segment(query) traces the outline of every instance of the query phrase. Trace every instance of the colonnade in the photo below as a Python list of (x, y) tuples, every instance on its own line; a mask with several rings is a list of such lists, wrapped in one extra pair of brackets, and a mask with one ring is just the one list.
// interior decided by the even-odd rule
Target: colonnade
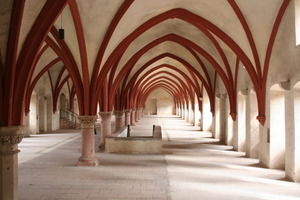
[[(295, 84), (289, 83), (280, 83), (282, 84), (272, 86), (267, 93), (267, 117), (266, 123), (263, 127), (257, 120), (257, 101), (255, 91), (248, 89), (240, 90), (237, 96), (237, 117), (234, 121), (229, 114), (229, 100), (226, 94), (217, 94), (215, 97), (215, 104), (214, 113), (211, 113), (208, 99), (206, 95), (200, 100), (201, 106), (196, 103), (193, 107), (190, 102), (180, 105), (176, 107), (176, 115), (187, 121), (195, 126), (199, 126), (199, 130), (211, 130), (214, 138), (219, 139), (229, 146), (233, 146), (233, 150), (245, 152), (246, 157), (259, 159), (260, 163), (269, 168), (284, 169), (288, 178), (296, 182), (300, 182), (300, 126), (298, 122), (300, 118), (300, 83)], [(17, 155), (18, 151), (17, 146), (21, 141), (24, 135), (22, 126), (15, 127), (1, 127), (1, 133), (0, 142), (1, 146), (0, 153), (0, 165), (2, 174), (0, 184), (1, 193), (7, 195), (1, 199), (15, 199), (18, 183), (17, 162), (18, 160)], [(100, 112), (101, 126), (100, 149), (104, 148), (105, 137), (112, 133), (111, 126), (111, 120), (113, 113), (115, 116), (115, 132), (123, 127), (129, 125), (134, 126), (143, 116), (143, 108), (135, 108), (111, 112)], [(81, 124), (82, 144), (81, 155), (77, 163), (78, 166), (96, 166), (100, 163), (95, 154), (96, 150), (94, 132), (95, 124), (98, 116), (79, 116), (78, 118)]]
[[(105, 147), (105, 137), (106, 137), (112, 134), (111, 126), (111, 122), (112, 114), (116, 115), (115, 116), (115, 128), (114, 132), (116, 132), (124, 126), (130, 125), (133, 126), (140, 120), (143, 115), (143, 108), (136, 108), (132, 109), (119, 110), (112, 112), (99, 112), (99, 116), (101, 120), (101, 130), (99, 150), (103, 150)], [(82, 146), (81, 155), (77, 163), (78, 166), (98, 166), (99, 162), (95, 155), (95, 147), (94, 134), (95, 124), (98, 116), (79, 116), (78, 118), (81, 124), (82, 134)]]
[(299, 110), (300, 106), (300, 88), (300, 83), (284, 82), (272, 85), (267, 92), (266, 122), (264, 126), (259, 123), (257, 119), (257, 100), (255, 91), (251, 89), (246, 89), (240, 90), (237, 96), (237, 114), (235, 122), (228, 113), (229, 107), (229, 101), (226, 95), (216, 95), (215, 100), (215, 112), (213, 118), (213, 124), (212, 129), (213, 137), (219, 139), (228, 145), (233, 147), (235, 151), (245, 152), (246, 157), (253, 158), (257, 158), (262, 165), (268, 168), (285, 170), (286, 177), (295, 182), (300, 182), (300, 139), (299, 135), (300, 131), (299, 124), (300, 114)]

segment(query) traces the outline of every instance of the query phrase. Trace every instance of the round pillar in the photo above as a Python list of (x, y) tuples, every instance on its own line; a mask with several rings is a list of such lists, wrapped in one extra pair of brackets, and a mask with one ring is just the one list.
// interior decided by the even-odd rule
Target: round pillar
[(135, 121), (138, 122), (139, 120), (139, 109), (135, 109)]
[(22, 140), (24, 136), (23, 132), (23, 128), (19, 126), (15, 126), (11, 127), (0, 127), (0, 175), (1, 173), (0, 180), (0, 199), (10, 199), (14, 200), (18, 199), (18, 155), (19, 150), (18, 149), (18, 145)]
[(114, 111), (115, 119), (115, 131), (119, 130), (122, 126), (123, 122), (122, 124), (123, 118), (123, 116), (124, 112), (122, 111)]
[(130, 124), (130, 119), (131, 113), (131, 109), (126, 109), (125, 111), (124, 109), (125, 115), (125, 126), (131, 125)]
[(141, 110), (141, 116), (144, 117), (144, 107), (142, 107)]
[(141, 108), (140, 107), (138, 111), (139, 113), (138, 119), (139, 121), (142, 117), (143, 113), (142, 114), (143, 109)]
[(99, 162), (95, 155), (95, 140), (94, 135), (95, 123), (97, 119), (97, 116), (78, 116), (78, 118), (81, 124), (81, 130), (82, 138), (81, 143), (82, 141), (81, 156), (77, 162), (77, 166), (98, 166)]
[(110, 112), (101, 112), (99, 113), (101, 120), (101, 131), (100, 144), (99, 149), (102, 150), (105, 148), (105, 137), (111, 134), (111, 117), (112, 113)]
[(132, 109), (131, 116), (131, 126), (135, 126), (135, 109)]

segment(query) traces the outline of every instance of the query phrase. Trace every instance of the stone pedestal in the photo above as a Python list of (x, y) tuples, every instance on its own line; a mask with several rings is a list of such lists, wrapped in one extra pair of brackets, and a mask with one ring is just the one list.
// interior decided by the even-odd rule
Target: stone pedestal
[(127, 126), (131, 124), (130, 122), (131, 110), (132, 109), (127, 109), (123, 112), (125, 112), (125, 126)]
[(135, 109), (132, 109), (131, 116), (131, 124), (129, 125), (134, 126), (135, 126), (135, 112), (136, 114)]
[(101, 112), (99, 113), (101, 120), (101, 136), (99, 149), (102, 150), (105, 148), (105, 137), (111, 134), (111, 117), (112, 113), (110, 112)]
[(23, 135), (22, 128), (17, 126), (11, 127), (0, 127), (0, 170), (1, 174), (0, 179), (0, 200), (18, 200), (18, 157), (17, 153), (19, 152), (18, 145), (21, 141), (23, 139)]
[(122, 126), (123, 124), (123, 116), (124, 112), (122, 111), (114, 111), (115, 119), (115, 131), (119, 130)]
[(95, 155), (95, 143), (94, 128), (97, 117), (98, 116), (78, 116), (78, 118), (81, 124), (82, 141), (81, 156), (78, 161), (77, 166), (98, 166), (99, 162)]

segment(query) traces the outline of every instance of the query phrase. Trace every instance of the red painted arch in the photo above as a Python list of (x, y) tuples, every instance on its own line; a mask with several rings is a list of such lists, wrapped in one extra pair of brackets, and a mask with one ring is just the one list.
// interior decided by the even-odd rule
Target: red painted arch
[(76, 1), (69, 1), (69, 5), (73, 19), (75, 27), (79, 49), (81, 61), (82, 78), (83, 86), (83, 94), (85, 98), (82, 99), (84, 105), (83, 108), (83, 114), (85, 115), (89, 115), (90, 99), (90, 86), (89, 75), (89, 71), (86, 46), (83, 29), (79, 12), (78, 7)]
[[(15, 1), (13, 3), (10, 21), (10, 25), (8, 37), (7, 48), (6, 62), (6, 66), (5, 77), (1, 76), (0, 80), (1, 82), (0, 105), (2, 105), (0, 109), (1, 116), (0, 117), (0, 125), (2, 126), (11, 125), (12, 121), (11, 116), (12, 118), (13, 107), (11, 99), (13, 98), (14, 94), (14, 87), (15, 81), (16, 67), (18, 47), (19, 37), (20, 33), (23, 14), (24, 9), (25, 5), (25, 0), (21, 0)], [(3, 92), (2, 90), (3, 87)]]
[(151, 93), (160, 88), (161, 88), (168, 92), (173, 98), (175, 106), (176, 106), (176, 102), (174, 96), (174, 95), (170, 89), (166, 88), (168, 87), (162, 84), (158, 84), (160, 85), (153, 86), (152, 89), (151, 87), (147, 93), (143, 94), (144, 95), (140, 97), (140, 100), (137, 106), (138, 107), (144, 107), (146, 100)]
[[(28, 77), (32, 68), (32, 64), (46, 36), (47, 35), (59, 14), (66, 5), (68, 1), (66, 0), (54, 0), (50, 1), (47, 1), (41, 11), (28, 34), (21, 51), (16, 64), (16, 70), (19, 72), (15, 74), (14, 94), (13, 98), (9, 97), (9, 99), (13, 101), (8, 106), (9, 111), (7, 119), (7, 126), (16, 125), (22, 125), (23, 119), (24, 106), (23, 101), (25, 99), (25, 95), (24, 91), (26, 91), (28, 87), (29, 82)], [(33, 41), (32, 38), (36, 38)]]
[(135, 0), (126, 0), (121, 6), (117, 12), (108, 28), (108, 29), (101, 44), (100, 48), (98, 52), (94, 66), (91, 83), (92, 89), (95, 84), (94, 85), (94, 80), (96, 80), (100, 66), (101, 66), (101, 64), (105, 50), (106, 49), (111, 38), (118, 24), (126, 12), (129, 7), (131, 6), (134, 1)]
[[(56, 58), (43, 68), (37, 75), (30, 85), (29, 89), (26, 91), (25, 106), (25, 114), (27, 115), (29, 113), (30, 99), (33, 91), (38, 81), (43, 75), (46, 72), (54, 65), (60, 61), (60, 58)], [(53, 90), (52, 93), (53, 95)]]
[[(199, 95), (199, 91), (197, 91), (198, 89), (195, 85), (189, 78), (188, 76), (176, 68), (172, 66), (168, 65), (161, 65), (159, 66), (158, 66), (149, 71), (147, 72), (149, 73), (144, 74), (135, 85), (131, 91), (130, 96), (135, 97), (137, 89), (141, 87), (140, 86), (141, 81), (147, 81), (152, 78), (156, 76), (164, 74), (168, 74), (168, 75), (172, 76), (180, 82), (180, 83), (185, 84), (180, 78), (181, 77), (176, 76), (173, 74), (167, 71), (160, 71), (154, 74), (153, 74), (146, 79), (147, 76), (151, 74), (150, 73), (162, 68), (164, 66), (167, 68), (171, 69), (177, 72), (184, 78), (187, 83), (192, 85), (192, 89), (193, 88), (195, 93)], [(187, 88), (190, 95), (191, 97), (191, 89)]]
[(147, 51), (154, 46), (163, 42), (167, 41), (171, 41), (180, 44), (184, 46), (189, 46), (191, 47), (201, 54), (215, 67), (223, 81), (230, 97), (230, 94), (232, 99), (232, 87), (227, 77), (221, 67), (214, 59), (211, 55), (210, 55), (203, 49), (194, 43), (186, 39), (181, 37), (174, 34), (169, 34), (155, 40), (144, 47), (139, 51), (132, 57), (131, 58), (122, 69), (116, 79), (116, 81), (120, 82), (126, 71)]
[(143, 92), (147, 91), (147, 88), (151, 87), (151, 86), (156, 84), (157, 83), (165, 83), (170, 85), (171, 86), (173, 85), (170, 83), (172, 83), (177, 86), (175, 87), (178, 88), (179, 92), (183, 95), (185, 99), (188, 99), (189, 94), (190, 96), (190, 91), (188, 91), (188, 87), (183, 83), (181, 81), (181, 85), (178, 84), (178, 83), (171, 79), (167, 77), (163, 76), (155, 78), (152, 82), (148, 83), (146, 83), (144, 88), (142, 90), (141, 88), (141, 93), (145, 93)]
[(57, 55), (59, 55), (67, 70), (70, 75), (71, 78), (75, 87), (77, 96), (78, 98), (78, 102), (79, 110), (80, 114), (83, 114), (83, 107), (84, 107), (82, 99), (83, 99), (83, 86), (82, 84), (80, 75), (75, 62), (74, 64), (72, 59), (69, 58), (73, 56), (68, 55), (68, 51), (64, 51), (64, 49), (59, 48), (57, 45), (51, 38), (47, 37), (46, 40), (47, 44), (52, 48)]
[(258, 86), (258, 81), (256, 73), (252, 64), (250, 60), (237, 44), (227, 35), (221, 30), (207, 20), (190, 12), (186, 10), (177, 8), (166, 12), (154, 17), (143, 24), (118, 45), (118, 46), (110, 56), (108, 60), (107, 60), (98, 77), (98, 81), (97, 85), (101, 85), (103, 80), (103, 76), (108, 72), (109, 68), (117, 57), (119, 57), (120, 53), (124, 52), (125, 50), (131, 42), (144, 32), (157, 24), (170, 18), (177, 18), (185, 21), (192, 24), (197, 27), (201, 24), (202, 26), (206, 28), (217, 36), (229, 46), (239, 57), (246, 67), (249, 74), (253, 82), (256, 87)]

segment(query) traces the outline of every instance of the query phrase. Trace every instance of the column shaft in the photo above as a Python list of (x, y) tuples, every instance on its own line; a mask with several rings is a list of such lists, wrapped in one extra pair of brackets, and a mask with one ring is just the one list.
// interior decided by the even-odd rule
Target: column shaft
[(20, 143), (23, 138), (23, 131), (21, 127), (15, 126), (13, 127), (1, 127), (0, 130), (0, 175), (1, 173), (0, 180), (0, 199), (6, 200), (18, 200), (18, 157), (17, 153), (19, 152), (18, 147), (18, 143)]
[(125, 126), (127, 126), (131, 124), (130, 122), (131, 110), (130, 109), (126, 109), (125, 112)]
[(122, 111), (116, 111), (114, 112), (115, 118), (115, 131), (118, 131), (123, 125), (123, 116), (124, 112)]
[(139, 120), (139, 109), (136, 109), (135, 112), (135, 121), (138, 122)]
[(105, 148), (105, 137), (111, 134), (111, 112), (100, 112), (99, 115), (100, 113), (101, 121), (101, 136), (99, 149), (101, 149), (101, 150)]
[(81, 124), (82, 143), (81, 144), (81, 156), (77, 162), (77, 166), (98, 166), (99, 162), (95, 155), (95, 144), (94, 127), (97, 117), (98, 116), (78, 116), (78, 118)]
[(139, 114), (138, 119), (140, 120), (142, 118), (143, 114), (143, 109), (141, 108), (139, 108)]
[(131, 126), (135, 126), (135, 109), (132, 109), (131, 116)]

